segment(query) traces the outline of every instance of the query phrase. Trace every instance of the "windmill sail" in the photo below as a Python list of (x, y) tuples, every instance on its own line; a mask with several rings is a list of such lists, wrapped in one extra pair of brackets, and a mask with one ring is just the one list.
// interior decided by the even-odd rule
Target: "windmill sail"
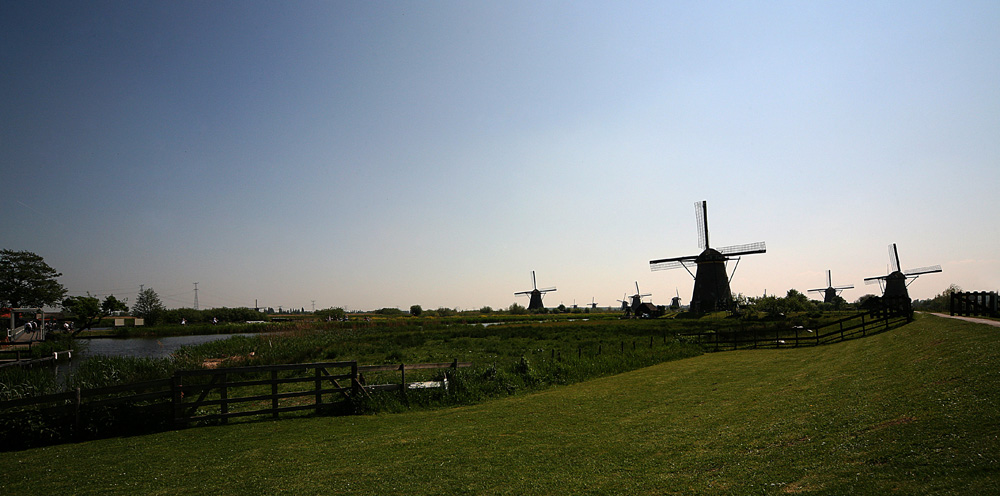
[(754, 243), (729, 246), (717, 249), (717, 251), (724, 255), (733, 256), (751, 254), (766, 253), (766, 247), (765, 242), (756, 242)]
[(943, 272), (940, 265), (935, 265), (933, 266), (924, 267), (913, 269), (904, 270), (904, 274), (908, 276), (914, 276), (929, 273)]
[(707, 219), (707, 201), (695, 202), (695, 211), (698, 236), (698, 247), (703, 250), (709, 248), (709, 239)]
[(888, 248), (889, 252), (890, 268), (891, 266), (890, 272), (895, 272), (900, 271), (900, 266), (899, 262), (898, 251), (895, 243), (891, 243)]

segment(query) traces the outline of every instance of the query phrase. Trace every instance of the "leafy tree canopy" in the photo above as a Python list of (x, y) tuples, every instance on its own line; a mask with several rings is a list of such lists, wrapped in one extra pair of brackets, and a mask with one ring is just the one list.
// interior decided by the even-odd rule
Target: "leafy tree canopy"
[(63, 310), (71, 314), (77, 320), (77, 324), (72, 336), (74, 336), (98, 323), (102, 319), (119, 311), (123, 312), (129, 310), (124, 302), (119, 300), (111, 294), (100, 303), (97, 297), (91, 296), (88, 292), (87, 296), (83, 296), (69, 297), (63, 300)]
[(156, 292), (151, 288), (146, 288), (140, 292), (136, 299), (132, 312), (134, 316), (145, 319), (147, 325), (155, 325), (159, 318), (165, 310), (165, 308)]
[(66, 293), (66, 288), (56, 280), (61, 274), (44, 262), (42, 256), (26, 251), (18, 251), (3, 249), (0, 253), (0, 306), (19, 308), (52, 306), (59, 302)]
[(316, 316), (324, 319), (333, 320), (341, 320), (345, 318), (346, 314), (345, 309), (338, 307), (333, 308), (329, 308), (324, 310), (317, 310), (315, 313)]

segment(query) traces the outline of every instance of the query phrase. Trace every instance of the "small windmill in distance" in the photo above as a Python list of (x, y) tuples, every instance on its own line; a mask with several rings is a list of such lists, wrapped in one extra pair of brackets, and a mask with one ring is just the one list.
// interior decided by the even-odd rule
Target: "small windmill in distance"
[(910, 297), (909, 299), (907, 288), (912, 281), (907, 282), (907, 279), (916, 279), (920, 275), (931, 273), (942, 272), (941, 265), (936, 265), (901, 271), (900, 266), (897, 247), (895, 243), (891, 243), (889, 247), (890, 272), (889, 275), (866, 278), (864, 280), (866, 284), (873, 284), (878, 283), (883, 291), (883, 298), (890, 300), (904, 301), (909, 305)]
[(535, 271), (531, 271), (532, 277), (533, 290), (513, 293), (515, 296), (526, 295), (530, 295), (528, 310), (539, 310), (544, 308), (542, 300), (542, 295), (545, 293), (556, 291), (556, 287), (546, 288), (541, 290), (537, 288), (535, 276)]
[(631, 307), (628, 300), (627, 293), (625, 293), (622, 300), (618, 300), (621, 304), (621, 309), (626, 317), (631, 315)]
[(592, 297), (592, 302), (590, 305), (592, 310), (593, 309), (597, 309), (598, 304), (596, 302), (596, 298), (594, 297)]
[(676, 310), (680, 308), (680, 305), (681, 299), (679, 296), (679, 291), (676, 287), (675, 292), (676, 296), (671, 299), (670, 309)]
[(833, 303), (836, 297), (844, 290), (849, 289), (854, 289), (853, 285), (838, 286), (834, 287), (832, 284), (832, 278), (831, 271), (827, 270), (827, 287), (820, 289), (811, 289), (807, 291), (809, 292), (824, 293), (824, 303)]
[(631, 296), (631, 304), (630, 306), (633, 314), (638, 315), (639, 310), (642, 305), (642, 298), (647, 297), (652, 295), (650, 294), (641, 294), (638, 283), (636, 280), (635, 284), (637, 292)]
[[(684, 267), (691, 274), (695, 282), (690, 308), (692, 312), (701, 313), (731, 309), (733, 305), (730, 283), (731, 277), (727, 273), (726, 262), (735, 258), (738, 267), (740, 256), (767, 252), (764, 242), (724, 247), (717, 250), (710, 247), (707, 217), (707, 201), (695, 202), (696, 221), (698, 230), (699, 246), (703, 251), (698, 255), (669, 258), (649, 261), (652, 270), (664, 270)], [(691, 272), (691, 268), (696, 266), (697, 274)]]

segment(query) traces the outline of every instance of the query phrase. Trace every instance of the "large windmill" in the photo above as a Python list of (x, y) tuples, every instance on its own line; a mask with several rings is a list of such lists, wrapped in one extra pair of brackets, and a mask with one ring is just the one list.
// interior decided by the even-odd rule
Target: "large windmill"
[(908, 305), (910, 300), (908, 294), (907, 287), (913, 281), (907, 282), (907, 279), (915, 279), (920, 275), (930, 273), (942, 272), (940, 265), (937, 265), (902, 271), (900, 266), (897, 247), (895, 243), (891, 243), (888, 248), (889, 252), (890, 270), (889, 275), (866, 278), (864, 280), (866, 284), (872, 284), (879, 283), (883, 291), (883, 298), (896, 301), (905, 301)]
[[(690, 308), (692, 312), (702, 313), (731, 308), (733, 303), (730, 285), (731, 276), (727, 272), (726, 262), (735, 258), (737, 267), (741, 256), (766, 252), (765, 242), (730, 246), (717, 249), (710, 248), (707, 215), (707, 201), (695, 202), (696, 221), (698, 230), (699, 246), (703, 251), (698, 255), (669, 258), (649, 261), (652, 270), (664, 270), (684, 267), (691, 274), (695, 282)], [(691, 272), (691, 267), (696, 267), (696, 274)]]
[(537, 288), (534, 271), (532, 271), (532, 278), (533, 290), (513, 293), (515, 296), (526, 295), (530, 295), (528, 310), (539, 310), (544, 308), (542, 300), (542, 296), (544, 293), (556, 291), (556, 287), (541, 289), (541, 290)]
[(836, 297), (844, 290), (849, 289), (854, 289), (853, 285), (838, 286), (834, 287), (832, 284), (832, 278), (831, 271), (827, 270), (827, 287), (820, 289), (810, 289), (808, 292), (824, 293), (824, 303), (833, 303)]

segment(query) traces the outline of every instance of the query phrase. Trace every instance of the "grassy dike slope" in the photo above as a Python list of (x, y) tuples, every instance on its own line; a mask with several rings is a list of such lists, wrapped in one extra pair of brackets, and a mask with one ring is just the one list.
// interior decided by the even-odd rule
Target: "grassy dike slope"
[(903, 328), (869, 338), (824, 347), (715, 353), (589, 382), (473, 406), (394, 415), (300, 419), (205, 428), (0, 454), (0, 494), (650, 494), (735, 493), (990, 494), (1000, 487), (1000, 328), (926, 316)]

